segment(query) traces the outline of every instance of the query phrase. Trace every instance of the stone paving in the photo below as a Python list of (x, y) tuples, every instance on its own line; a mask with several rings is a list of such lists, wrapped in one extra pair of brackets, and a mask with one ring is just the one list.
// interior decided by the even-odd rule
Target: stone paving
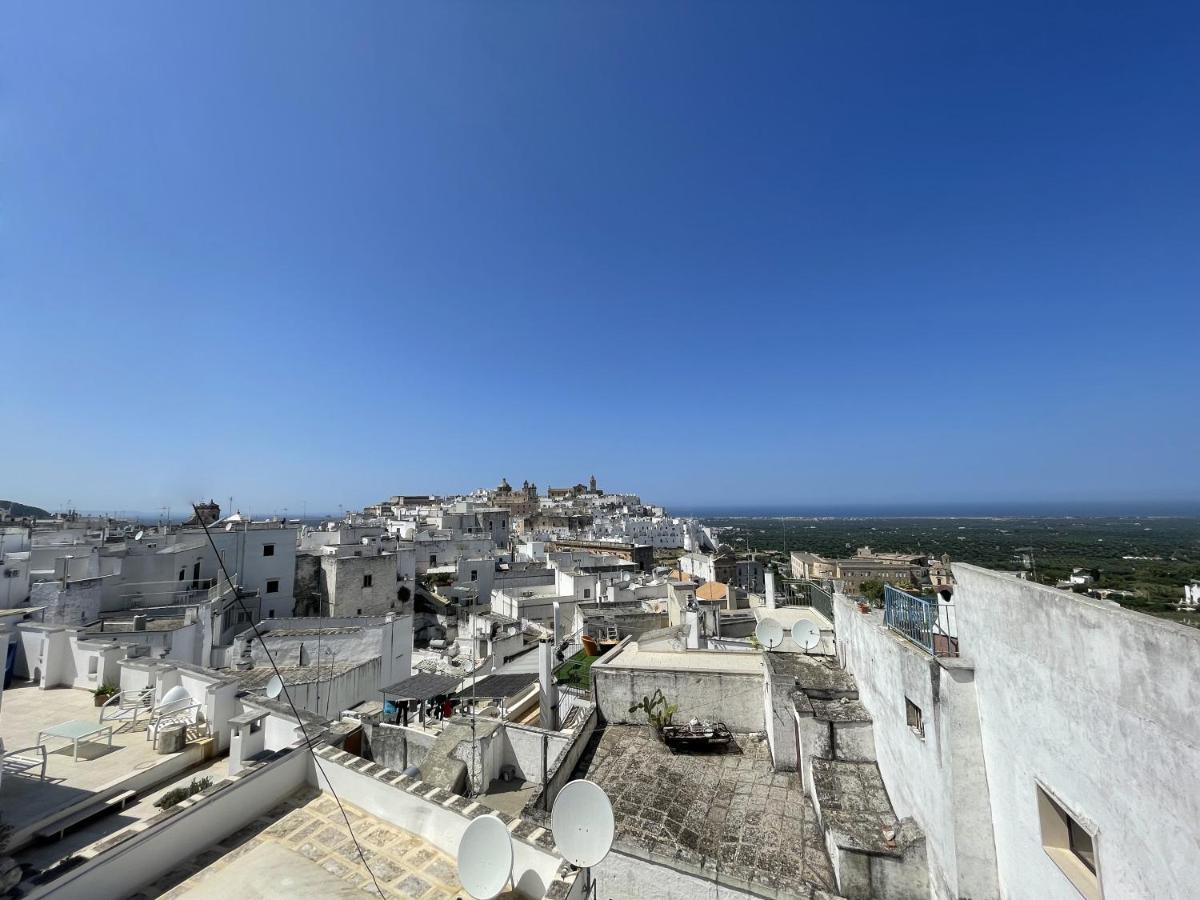
[[(373, 884), (358, 855), (335, 801), (328, 795), (306, 788), (232, 835), (197, 855), (187, 866), (172, 872), (134, 897), (139, 898), (161, 897), (167, 900), (185, 896), (194, 887), (264, 842), (274, 842), (292, 849), (344, 881), (375, 895)], [(462, 896), (455, 860), (417, 836), (379, 820), (342, 801), (374, 876), (386, 897), (432, 900)]]
[(705, 877), (769, 888), (783, 895), (809, 897), (817, 890), (836, 893), (835, 881), (815, 812), (796, 773), (774, 772), (766, 742), (735, 734), (736, 746), (723, 753), (673, 753), (644, 726), (609, 726), (595, 733), (574, 774), (599, 783), (612, 799), (616, 821), (616, 844), (687, 869), (699, 870)]

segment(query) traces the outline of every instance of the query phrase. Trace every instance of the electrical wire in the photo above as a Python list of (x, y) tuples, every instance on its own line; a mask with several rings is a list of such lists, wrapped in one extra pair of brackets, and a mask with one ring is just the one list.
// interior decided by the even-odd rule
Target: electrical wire
[(366, 858), (362, 847), (354, 833), (349, 818), (335, 789), (313, 748), (304, 720), (292, 699), (272, 654), (265, 642), (249, 609), (242, 599), (240, 588), (233, 585), (220, 554), (206, 524), (200, 516), (198, 508), (193, 503), (193, 508), (211, 546), (227, 582), (234, 592), (234, 599), (249, 616), (251, 626), (276, 676), (280, 679), (283, 693), (297, 720), (304, 736), (305, 744), (316, 767), (337, 804), (362, 864), (370, 876), (375, 888), (381, 899), (385, 896)]

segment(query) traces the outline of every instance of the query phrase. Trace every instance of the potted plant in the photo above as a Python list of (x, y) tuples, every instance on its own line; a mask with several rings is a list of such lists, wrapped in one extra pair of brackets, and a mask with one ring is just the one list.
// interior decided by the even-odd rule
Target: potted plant
[(630, 715), (640, 709), (646, 714), (651, 728), (657, 738), (661, 741), (663, 727), (672, 724), (673, 717), (678, 708), (677, 704), (669, 704), (659, 688), (650, 696), (644, 696), (641, 701), (630, 706), (629, 711)]
[(95, 707), (102, 707), (113, 696), (119, 692), (119, 688), (111, 684), (105, 683), (93, 690), (94, 701)]

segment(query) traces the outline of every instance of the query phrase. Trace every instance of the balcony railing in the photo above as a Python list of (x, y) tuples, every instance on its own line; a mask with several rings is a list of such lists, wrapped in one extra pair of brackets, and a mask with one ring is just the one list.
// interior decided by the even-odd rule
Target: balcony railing
[(932, 655), (939, 657), (955, 657), (959, 655), (953, 604), (942, 603), (935, 599), (926, 599), (909, 594), (886, 584), (884, 590), (884, 612), (886, 625)]
[(824, 584), (809, 580), (788, 580), (783, 582), (782, 596), (776, 599), (779, 606), (809, 606), (821, 613), (831, 624), (834, 620), (831, 585)]

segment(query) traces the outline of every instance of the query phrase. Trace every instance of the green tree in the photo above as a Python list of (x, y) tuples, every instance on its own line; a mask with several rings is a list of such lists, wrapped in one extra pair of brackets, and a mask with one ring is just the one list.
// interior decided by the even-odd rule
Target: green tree
[(869, 579), (862, 582), (858, 591), (864, 596), (875, 603), (882, 603), (884, 596), (884, 584), (881, 580), (875, 579)]

